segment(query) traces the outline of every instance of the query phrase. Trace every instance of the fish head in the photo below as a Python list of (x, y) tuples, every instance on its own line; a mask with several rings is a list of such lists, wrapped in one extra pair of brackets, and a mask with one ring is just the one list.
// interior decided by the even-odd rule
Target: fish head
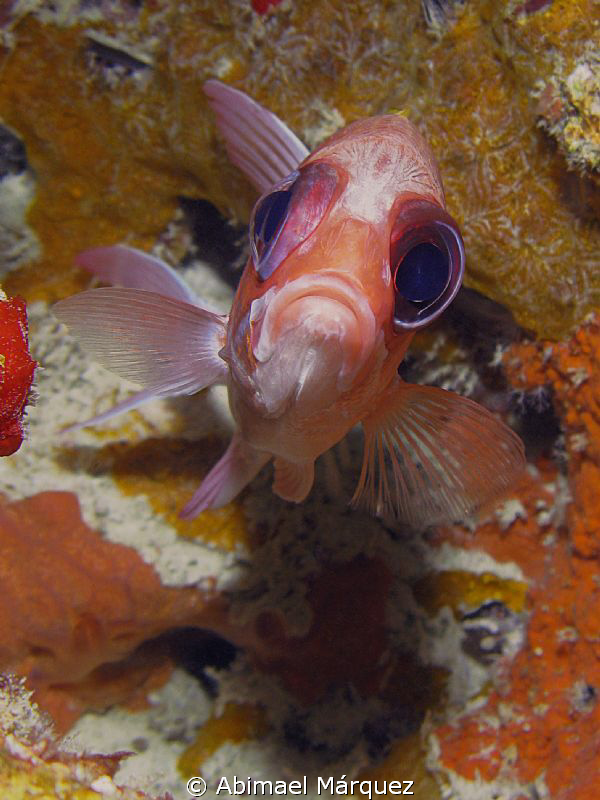
[(234, 381), (263, 415), (278, 416), (292, 404), (301, 417), (335, 405), (336, 401), (361, 387), (360, 395), (366, 397), (365, 385), (392, 379), (415, 330), (434, 319), (452, 301), (461, 283), (465, 254), (457, 225), (445, 210), (441, 179), (431, 151), (414, 126), (400, 115), (386, 115), (358, 121), (337, 133), (306, 158), (297, 169), (260, 198), (254, 209), (250, 226), (251, 255), (232, 306), (227, 345), (222, 356), (229, 362)]

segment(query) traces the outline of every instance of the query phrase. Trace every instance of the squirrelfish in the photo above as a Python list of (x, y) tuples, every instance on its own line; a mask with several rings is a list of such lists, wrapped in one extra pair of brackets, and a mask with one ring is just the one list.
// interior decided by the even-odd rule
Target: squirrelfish
[(394, 516), (416, 526), (467, 518), (502, 493), (525, 463), (519, 436), (487, 410), (470, 400), (439, 388), (406, 384), (397, 372), (415, 331), (431, 322), (450, 304), (460, 286), (466, 257), (458, 226), (445, 209), (444, 191), (433, 153), (414, 125), (401, 114), (386, 114), (352, 122), (311, 152), (276, 116), (239, 91), (212, 79), (204, 85), (230, 156), (260, 192), (249, 226), (250, 254), (228, 317), (206, 310), (172, 268), (148, 254), (119, 244), (82, 253), (77, 261), (103, 281), (123, 286), (92, 289), (57, 303), (55, 312), (99, 363), (145, 388), (123, 404), (76, 427), (94, 424), (156, 396), (190, 395), (213, 384), (226, 384), (231, 411), (237, 428), (225, 453), (207, 475), (181, 514), (188, 517), (230, 502), (270, 460), (274, 460), (273, 492), (288, 501), (302, 502), (313, 486), (315, 460), (361, 422), (365, 439), (363, 465), (353, 502), (364, 501), (375, 513)]

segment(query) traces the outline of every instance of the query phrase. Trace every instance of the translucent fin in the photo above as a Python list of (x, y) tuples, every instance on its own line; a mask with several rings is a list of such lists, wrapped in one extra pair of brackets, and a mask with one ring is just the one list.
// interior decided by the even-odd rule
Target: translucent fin
[(82, 422), (75, 423), (62, 429), (60, 432), (64, 434), (73, 432), (88, 427), (100, 424), (118, 415), (135, 409), (147, 402), (157, 397), (156, 393), (150, 390), (144, 390), (138, 392), (104, 412)]
[(227, 150), (231, 161), (241, 169), (262, 195), (297, 168), (300, 163), (309, 155), (309, 151), (293, 132), (274, 114), (261, 106), (244, 93), (216, 80), (208, 80), (203, 88), (216, 115), (218, 127), (226, 141)]
[(491, 413), (471, 400), (438, 388), (398, 383), (384, 395), (377, 410), (363, 421), (365, 444), (363, 467), (352, 503), (364, 502), (374, 513), (398, 518), (415, 527), (465, 520), (500, 496), (508, 489), (525, 465), (523, 444), (517, 435)]
[(95, 275), (104, 282), (123, 287), (152, 291), (170, 298), (197, 305), (198, 301), (193, 292), (169, 265), (157, 258), (137, 249), (122, 245), (117, 245), (87, 250), (78, 254), (75, 259), (76, 263)]
[(225, 381), (228, 367), (218, 354), (225, 342), (227, 318), (192, 305), (151, 292), (125, 288), (102, 288), (89, 290), (61, 301), (53, 307), (55, 315), (68, 326), (83, 348), (97, 361), (120, 376), (138, 383), (155, 394), (164, 396), (194, 393), (212, 384)]
[(274, 462), (275, 474), (273, 485), (273, 491), (281, 498), (288, 501), (299, 503), (306, 499), (313, 485), (314, 479), (314, 461), (308, 461), (301, 463), (294, 463), (281, 458), (276, 458)]
[(187, 519), (193, 518), (205, 510), (220, 507), (230, 502), (257, 474), (260, 470), (271, 458), (269, 454), (254, 449), (243, 440), (239, 434), (234, 434), (228, 448), (222, 457), (207, 475), (202, 483), (190, 500), (182, 510), (180, 516)]

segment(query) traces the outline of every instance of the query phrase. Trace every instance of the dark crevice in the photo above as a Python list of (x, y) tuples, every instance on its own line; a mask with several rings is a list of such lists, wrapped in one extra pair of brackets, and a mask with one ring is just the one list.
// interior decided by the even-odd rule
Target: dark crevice
[(164, 634), (153, 641), (158, 648), (164, 647), (171, 659), (180, 667), (198, 679), (207, 691), (214, 693), (216, 689), (215, 681), (212, 677), (206, 674), (205, 670), (211, 667), (219, 670), (228, 667), (235, 657), (237, 649), (232, 643), (220, 636), (208, 630), (192, 627), (185, 627), (175, 629)]
[(147, 69), (151, 66), (148, 62), (144, 61), (123, 49), (108, 44), (100, 41), (90, 36), (88, 39), (87, 51), (92, 60), (101, 66), (110, 69), (116, 67), (120, 67), (131, 73), (138, 70)]
[(558, 440), (562, 433), (560, 421), (554, 409), (552, 386), (541, 386), (531, 391), (515, 393), (512, 405), (516, 421), (516, 428), (524, 443), (528, 459), (534, 461), (539, 457), (553, 458)]
[(233, 288), (237, 287), (247, 251), (247, 227), (233, 224), (222, 215), (208, 200), (180, 197), (179, 202), (192, 235), (194, 246), (193, 251), (183, 262), (184, 267), (195, 259), (206, 261), (215, 267), (223, 279)]
[(18, 136), (6, 127), (0, 124), (0, 179), (10, 175), (16, 175), (24, 172), (27, 167), (27, 159), (25, 146)]

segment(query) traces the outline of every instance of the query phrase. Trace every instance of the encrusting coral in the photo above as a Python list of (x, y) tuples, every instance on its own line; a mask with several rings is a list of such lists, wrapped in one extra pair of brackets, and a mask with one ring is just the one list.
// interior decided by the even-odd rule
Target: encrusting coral
[[(46, 492), (13, 504), (0, 499), (0, 557), (2, 581), (2, 597), (0, 603), (0, 663), (1, 669), (27, 676), (30, 687), (36, 689), (38, 701), (51, 711), (58, 727), (65, 731), (84, 708), (94, 705), (93, 685), (99, 686), (103, 704), (122, 698), (150, 677), (153, 671), (164, 664), (164, 659), (127, 662), (128, 658), (141, 643), (167, 630), (188, 624), (219, 630), (226, 622), (226, 601), (209, 588), (203, 592), (193, 588), (179, 590), (163, 587), (154, 571), (133, 549), (105, 541), (87, 527), (81, 518), (76, 496), (66, 492)], [(103, 674), (100, 667), (124, 661), (121, 667)]]
[(556, 140), (568, 164), (598, 185), (600, 176), (598, 125), (599, 121), (598, 100), (600, 88), (600, 62), (598, 58), (597, 23), (593, 5), (545, 0), (532, 12), (527, 10), (527, 3), (519, 7), (508, 19), (515, 46), (512, 54), (516, 68), (529, 85), (531, 96), (538, 99), (537, 111), (540, 116), (540, 123)]
[(557, 75), (553, 75), (541, 89), (539, 105), (542, 126), (557, 139), (570, 165), (584, 173), (588, 172), (595, 173), (597, 182), (600, 171), (600, 58), (595, 50), (590, 49), (576, 64), (570, 73), (565, 74), (563, 64)]
[(600, 554), (600, 380), (597, 367), (600, 357), (600, 320), (596, 314), (578, 329), (571, 339), (559, 343), (543, 341), (515, 346), (505, 355), (505, 362), (512, 384), (527, 391), (544, 384), (550, 386), (562, 422), (569, 480), (573, 499), (567, 510), (566, 520), (573, 552), (580, 558), (595, 559)]
[(566, 342), (539, 341), (513, 344), (503, 356), (509, 382), (518, 391), (536, 391), (545, 384), (550, 389), (563, 430), (568, 484), (561, 473), (561, 466), (541, 456), (517, 493), (522, 507), (503, 534), (496, 521), (481, 525), (473, 537), (457, 530), (438, 532), (439, 542), (451, 541), (465, 547), (481, 547), (498, 559), (512, 558), (520, 565), (529, 582), (528, 601), (530, 616), (525, 645), (511, 664), (502, 665), (496, 686), (479, 709), (449, 724), (430, 730), (440, 754), (440, 767), (448, 784), (475, 793), (490, 784), (507, 787), (512, 785), (515, 797), (533, 797), (534, 787), (562, 800), (582, 800), (590, 795), (599, 766), (598, 756), (600, 709), (596, 696), (600, 682), (600, 626), (597, 557), (600, 545), (600, 413), (598, 407), (600, 388), (596, 367), (600, 353), (600, 322), (593, 316)]
[[(9, 676), (1, 676), (0, 681), (0, 790), (3, 800), (21, 800), (26, 797), (35, 797), (41, 800), (95, 800), (102, 795), (123, 800), (151, 800), (145, 793), (117, 787), (112, 779), (124, 755), (98, 755), (76, 756), (60, 749), (51, 725), (32, 702), (31, 692), (27, 691), (23, 681)], [(171, 800), (166, 794), (153, 800)]]

